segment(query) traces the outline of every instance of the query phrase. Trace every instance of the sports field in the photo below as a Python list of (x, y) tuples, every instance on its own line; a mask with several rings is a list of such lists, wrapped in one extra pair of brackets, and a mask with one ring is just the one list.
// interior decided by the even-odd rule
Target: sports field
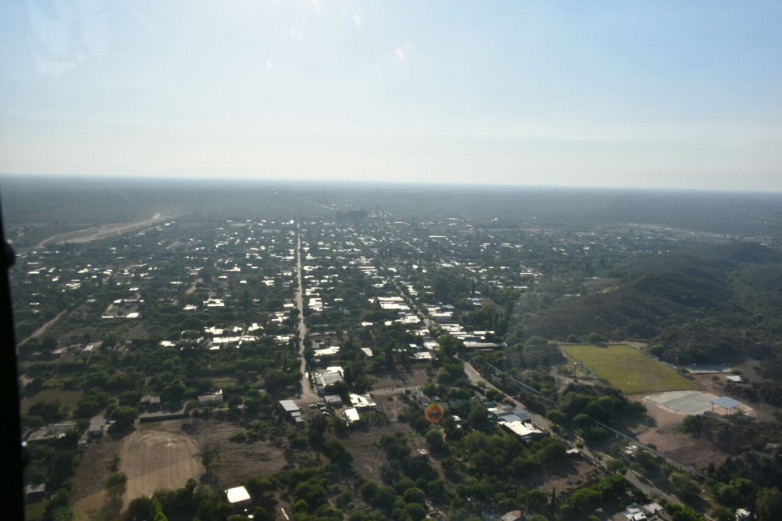
[(607, 347), (601, 347), (590, 345), (569, 345), (560, 347), (565, 355), (573, 361), (583, 364), (584, 368), (626, 394), (636, 394), (655, 393), (668, 391), (698, 389), (698, 385), (680, 375), (676, 371), (637, 349), (626, 345), (611, 345)]

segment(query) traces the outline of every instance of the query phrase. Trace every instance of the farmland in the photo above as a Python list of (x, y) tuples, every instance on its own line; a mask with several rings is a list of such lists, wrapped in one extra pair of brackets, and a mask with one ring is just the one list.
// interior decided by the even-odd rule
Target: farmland
[(678, 374), (671, 368), (663, 364), (635, 348), (625, 345), (611, 345), (607, 347), (601, 347), (590, 345), (568, 345), (561, 348), (565, 355), (572, 360), (582, 365), (596, 376), (606, 381), (624, 393), (629, 394), (639, 394), (677, 390), (697, 389), (698, 385)]

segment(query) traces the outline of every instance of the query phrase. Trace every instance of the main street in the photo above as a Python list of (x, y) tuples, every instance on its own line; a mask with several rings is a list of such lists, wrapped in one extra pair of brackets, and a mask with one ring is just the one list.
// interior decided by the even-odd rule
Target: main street
[(296, 251), (297, 273), (297, 288), (295, 294), (295, 303), (299, 313), (298, 334), (301, 377), (301, 394), (299, 398), (302, 403), (307, 403), (319, 401), (319, 398), (313, 389), (307, 376), (307, 366), (304, 354), (305, 346), (305, 338), (307, 334), (307, 329), (304, 316), (304, 304), (303, 300), (304, 290), (303, 286), (301, 238), (300, 229), (297, 229), (297, 244)]

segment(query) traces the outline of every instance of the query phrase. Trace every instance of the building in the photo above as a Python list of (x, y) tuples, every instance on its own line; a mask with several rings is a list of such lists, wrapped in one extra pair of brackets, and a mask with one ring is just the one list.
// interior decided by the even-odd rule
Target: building
[(26, 441), (29, 443), (42, 442), (50, 441), (64, 438), (68, 433), (76, 431), (76, 424), (75, 420), (48, 425), (34, 431), (28, 436)]
[(635, 504), (630, 506), (622, 513), (627, 521), (644, 521), (648, 519), (645, 513), (639, 508)]
[(187, 416), (184, 404), (183, 405), (177, 410), (165, 410), (142, 413), (139, 417), (139, 422), (144, 423), (157, 421), (161, 421), (185, 418)]
[(29, 503), (37, 502), (45, 499), (46, 493), (46, 484), (27, 484), (24, 489), (25, 501)]
[(325, 371), (313, 373), (313, 377), (317, 393), (320, 397), (324, 395), (326, 386), (335, 384), (344, 380), (342, 367), (338, 366), (333, 366), (331, 367), (327, 367)]
[(292, 400), (280, 400), (279, 404), (283, 411), (286, 416), (298, 426), (304, 424), (304, 419), (302, 415), (301, 408)]
[(88, 437), (92, 439), (98, 439), (103, 436), (106, 424), (107, 423), (105, 419), (101, 414), (90, 419), (89, 426), (87, 432)]
[(712, 400), (712, 411), (714, 411), (714, 407), (716, 406), (726, 411), (727, 414), (734, 414), (741, 411), (738, 410), (742, 405), (742, 403), (736, 400), (726, 396), (722, 396)]
[(343, 413), (343, 417), (347, 425), (351, 425), (360, 421), (360, 417), (358, 412), (356, 408), (347, 408)]
[(199, 405), (209, 405), (218, 404), (223, 402), (223, 393), (221, 389), (216, 392), (198, 396)]
[(251, 498), (247, 490), (244, 486), (233, 487), (224, 491), (230, 505), (236, 510), (240, 511), (251, 505)]
[(497, 423), (511, 432), (521, 437), (523, 441), (538, 439), (545, 435), (542, 431), (536, 428), (531, 422), (515, 421), (509, 422), (501, 421)]
[(326, 405), (334, 407), (341, 407), (343, 403), (342, 398), (338, 395), (325, 395), (324, 398)]

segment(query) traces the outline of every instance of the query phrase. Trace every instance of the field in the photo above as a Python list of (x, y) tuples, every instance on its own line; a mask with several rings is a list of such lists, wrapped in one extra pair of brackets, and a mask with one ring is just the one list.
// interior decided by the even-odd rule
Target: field
[(42, 401), (53, 402), (59, 402), (61, 406), (69, 411), (73, 411), (82, 397), (83, 392), (49, 388), (41, 391), (34, 396), (29, 398), (23, 398), (21, 404), (21, 409), (23, 414), (27, 414), (31, 406)]
[(120, 470), (128, 476), (127, 490), (124, 496), (125, 504), (136, 497), (151, 496), (157, 489), (174, 489), (184, 486), (189, 478), (197, 479), (204, 473), (199, 457), (200, 448), (196, 440), (182, 432), (178, 422), (161, 422), (161, 423), (144, 426), (124, 439), (120, 452)]
[(570, 345), (560, 347), (565, 355), (570, 359), (579, 363), (596, 376), (608, 382), (614, 387), (627, 394), (639, 394), (681, 390), (697, 389), (698, 385), (680, 375), (674, 370), (635, 348), (625, 345), (611, 345), (607, 347), (601, 347), (589, 345)]

